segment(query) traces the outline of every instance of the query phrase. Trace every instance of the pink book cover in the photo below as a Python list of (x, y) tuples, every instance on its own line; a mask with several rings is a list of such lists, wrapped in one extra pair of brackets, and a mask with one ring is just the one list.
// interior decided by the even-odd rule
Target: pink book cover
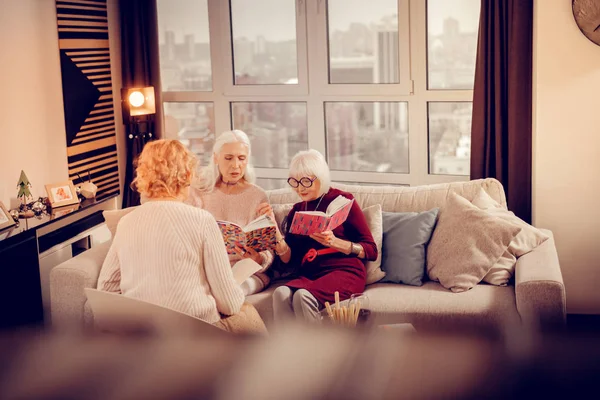
[(233, 223), (222, 221), (217, 221), (218, 225), (221, 230), (227, 251), (227, 253), (231, 255), (235, 254), (235, 247), (237, 246), (243, 249), (246, 247), (252, 248), (258, 252), (274, 248), (276, 243), (276, 229), (272, 226), (260, 228), (248, 232), (244, 232), (243, 228)]
[(354, 200), (351, 200), (334, 214), (329, 216), (310, 214), (301, 211), (295, 213), (290, 229), (291, 234), (308, 235), (334, 229), (341, 225), (346, 219), (351, 209)]

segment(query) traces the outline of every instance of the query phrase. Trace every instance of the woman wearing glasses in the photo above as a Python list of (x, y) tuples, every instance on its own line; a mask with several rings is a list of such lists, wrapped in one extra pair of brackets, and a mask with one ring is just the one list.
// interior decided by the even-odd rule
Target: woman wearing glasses
[[(339, 195), (352, 199), (351, 194), (330, 187), (330, 171), (324, 157), (316, 150), (298, 152), (291, 161), (288, 183), (302, 200), (295, 204), (287, 217), (285, 227), (285, 238), (279, 231), (276, 252), (282, 262), (297, 268), (297, 278), (276, 289), (273, 296), (274, 318), (280, 320), (292, 315), (308, 321), (319, 320), (319, 312), (326, 302), (334, 303), (334, 293), (338, 290), (341, 300), (348, 299), (354, 293), (360, 293), (364, 290), (366, 279), (365, 261), (375, 260), (377, 256), (377, 248), (364, 216), (358, 204), (355, 201), (345, 222), (333, 230), (306, 236), (289, 233), (289, 228), (296, 212), (301, 211), (325, 211), (330, 203)], [(267, 203), (258, 208), (260, 213), (273, 215), (271, 208)], [(306, 257), (309, 252), (314, 257)]]
[[(259, 215), (257, 210), (259, 206), (267, 201), (267, 196), (263, 189), (253, 184), (255, 177), (252, 167), (249, 163), (250, 151), (250, 142), (248, 136), (241, 130), (225, 131), (217, 137), (213, 149), (213, 156), (209, 165), (204, 171), (199, 187), (191, 188), (188, 203), (210, 212), (217, 220), (230, 221), (243, 227)], [(270, 279), (265, 272), (272, 264), (274, 257), (273, 251), (268, 250), (259, 253), (250, 248), (236, 248), (237, 254), (228, 256), (232, 266), (242, 259), (250, 259), (261, 265), (262, 269), (242, 283), (242, 289), (246, 296), (262, 291), (270, 283)]]

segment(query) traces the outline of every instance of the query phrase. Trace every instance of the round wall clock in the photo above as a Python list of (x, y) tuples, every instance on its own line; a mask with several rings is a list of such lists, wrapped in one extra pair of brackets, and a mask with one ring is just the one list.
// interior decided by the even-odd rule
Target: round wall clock
[(600, 46), (600, 0), (573, 0), (572, 4), (573, 14), (576, 22), (582, 33), (590, 40)]

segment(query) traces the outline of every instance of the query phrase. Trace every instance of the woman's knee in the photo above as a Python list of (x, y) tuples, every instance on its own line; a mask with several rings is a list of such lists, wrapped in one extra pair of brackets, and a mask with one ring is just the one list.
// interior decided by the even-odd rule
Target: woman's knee
[(290, 288), (286, 286), (279, 286), (273, 293), (273, 300), (279, 302), (291, 301), (292, 296), (292, 292)]
[(308, 290), (304, 289), (298, 289), (293, 295), (293, 304), (295, 309), (298, 307), (307, 307), (315, 309), (318, 309), (318, 301)]

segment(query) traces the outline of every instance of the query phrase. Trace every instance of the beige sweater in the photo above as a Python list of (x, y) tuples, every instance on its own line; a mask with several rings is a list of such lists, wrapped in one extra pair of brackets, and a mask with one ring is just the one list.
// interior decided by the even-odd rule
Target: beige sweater
[[(267, 195), (263, 189), (251, 183), (246, 190), (238, 194), (226, 194), (217, 189), (207, 193), (203, 193), (191, 188), (188, 203), (201, 208), (209, 212), (218, 220), (229, 221), (241, 226), (244, 226), (254, 219), (258, 217), (256, 212), (258, 207), (261, 203), (268, 203)], [(261, 251), (263, 272), (269, 268), (273, 262), (274, 256), (273, 251)], [(240, 260), (240, 256), (232, 255), (230, 258), (231, 265)]]
[(105, 291), (120, 292), (127, 296), (177, 310), (199, 318), (212, 324), (220, 320), (220, 314), (231, 315), (238, 313), (244, 300), (244, 295), (239, 285), (235, 282), (227, 256), (221, 233), (213, 217), (207, 212), (177, 201), (148, 201), (120, 220), (116, 234), (99, 276), (98, 288)]

